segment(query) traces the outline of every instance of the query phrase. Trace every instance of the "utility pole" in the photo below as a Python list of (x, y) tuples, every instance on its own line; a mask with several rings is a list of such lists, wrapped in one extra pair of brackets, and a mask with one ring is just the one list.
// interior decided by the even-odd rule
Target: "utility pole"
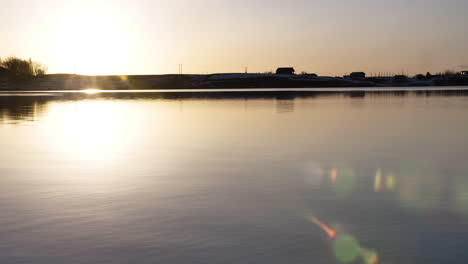
[(178, 67), (178, 74), (181, 75), (182, 75), (183, 71), (183, 64), (179, 64)]
[(245, 67), (245, 74), (249, 73), (248, 72), (248, 67)]

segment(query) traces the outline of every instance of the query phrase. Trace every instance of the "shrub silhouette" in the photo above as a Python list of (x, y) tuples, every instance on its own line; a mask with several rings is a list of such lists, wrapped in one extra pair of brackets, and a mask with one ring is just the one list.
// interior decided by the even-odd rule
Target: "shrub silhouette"
[(0, 60), (0, 66), (1, 66), (9, 70), (13, 77), (19, 79), (27, 79), (38, 76), (44, 76), (47, 72), (47, 68), (42, 64), (37, 62), (33, 62), (31, 59), (25, 60), (15, 57), (9, 57), (3, 60)]

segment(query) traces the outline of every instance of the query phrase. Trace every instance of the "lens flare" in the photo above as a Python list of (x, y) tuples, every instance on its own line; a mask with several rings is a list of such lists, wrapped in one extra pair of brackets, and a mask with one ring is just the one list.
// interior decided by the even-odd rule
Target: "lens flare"
[(360, 252), (361, 256), (364, 262), (364, 264), (377, 264), (379, 261), (379, 256), (377, 252), (373, 250), (362, 248), (361, 247)]
[(342, 263), (349, 263), (353, 262), (361, 255), (360, 248), (358, 241), (356, 239), (349, 235), (342, 235), (344, 236), (339, 236), (335, 241), (334, 248), (334, 252), (336, 259)]
[(337, 233), (336, 231), (330, 228), (324, 224), (319, 220), (315, 217), (313, 217), (313, 216), (309, 218), (310, 221), (326, 232), (329, 237), (333, 239), (334, 238), (336, 237)]
[(344, 167), (340, 168), (336, 168), (336, 174), (332, 173), (332, 176), (336, 176), (336, 177), (333, 183), (333, 188), (336, 194), (343, 196), (351, 194), (355, 189), (356, 185), (356, 176), (352, 168)]
[(382, 173), (380, 169), (378, 170), (377, 170), (375, 178), (374, 187), (374, 191), (376, 192), (380, 192), (382, 189), (382, 181), (383, 183), (382, 177)]
[(387, 188), (389, 191), (393, 191), (395, 189), (396, 185), (396, 179), (392, 172), (391, 174), (387, 176), (386, 180), (386, 184)]
[(330, 178), (333, 183), (336, 183), (337, 177), (337, 170), (338, 169), (334, 168), (330, 171)]
[(342, 263), (352, 263), (360, 256), (365, 264), (378, 264), (380, 259), (379, 260), (379, 255), (376, 251), (369, 249), (361, 248), (359, 243), (357, 239), (352, 236), (348, 234), (341, 235), (337, 235), (336, 231), (330, 228), (315, 217), (311, 216), (309, 220), (316, 225), (321, 229), (326, 232), (329, 237), (334, 240), (334, 246), (333, 248), (334, 254), (337, 260)]

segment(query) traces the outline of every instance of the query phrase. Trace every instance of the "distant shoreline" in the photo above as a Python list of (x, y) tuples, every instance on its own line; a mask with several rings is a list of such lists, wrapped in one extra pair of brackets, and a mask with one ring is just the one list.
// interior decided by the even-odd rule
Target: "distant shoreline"
[(178, 90), (205, 89), (259, 89), (282, 88), (286, 89), (309, 88), (331, 88), (335, 89), (352, 88), (386, 88), (409, 87), (431, 87), (436, 88), (456, 86), (468, 86), (468, 75), (432, 76), (426, 79), (415, 79), (404, 76), (384, 77), (371, 77), (355, 78), (318, 76), (305, 74), (301, 75), (271, 74), (242, 74), (231, 73), (227, 74), (191, 75), (166, 75), (92, 76), (65, 74), (52, 74), (34, 78), (30, 80), (16, 81), (9, 79), (0, 79), (0, 91), (18, 91), (85, 90), (89, 89), (110, 90)]

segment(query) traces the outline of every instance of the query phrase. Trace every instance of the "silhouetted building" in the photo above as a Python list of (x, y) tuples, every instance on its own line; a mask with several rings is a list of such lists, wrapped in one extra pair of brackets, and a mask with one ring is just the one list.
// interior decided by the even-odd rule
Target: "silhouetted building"
[(468, 76), (468, 71), (462, 71), (461, 70), (460, 75), (464, 75)]
[(276, 70), (276, 74), (280, 74), (293, 75), (295, 73), (295, 69), (291, 67), (281, 67), (283, 68), (279, 68)]
[(350, 78), (353, 79), (357, 79), (355, 80), (361, 79), (365, 79), (366, 75), (364, 72), (353, 72), (350, 74)]

